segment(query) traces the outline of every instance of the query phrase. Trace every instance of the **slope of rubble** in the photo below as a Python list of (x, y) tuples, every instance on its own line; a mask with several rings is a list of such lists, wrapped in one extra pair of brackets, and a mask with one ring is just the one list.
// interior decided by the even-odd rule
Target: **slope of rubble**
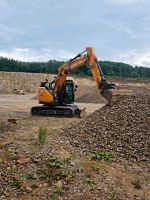
[(97, 151), (108, 151), (112, 153), (115, 160), (127, 160), (135, 162), (146, 161), (146, 162), (150, 161), (150, 99), (150, 95), (144, 94), (145, 95), (140, 95), (125, 97), (115, 104), (110, 107), (104, 107), (100, 109), (93, 113), (76, 125), (70, 125), (69, 129), (65, 129), (62, 135), (71, 146), (79, 151), (87, 153)]
[[(27, 108), (25, 103), (20, 103), (20, 112), (16, 106), (16, 111), (11, 110), (13, 105), (5, 103), (0, 111), (0, 199), (17, 200), (33, 199), (48, 200), (60, 199), (67, 200), (106, 200), (110, 199), (125, 200), (146, 200), (150, 199), (150, 170), (148, 162), (143, 163), (125, 161), (127, 160), (148, 161), (149, 157), (149, 109), (150, 97), (146, 95), (123, 98), (117, 104), (110, 107), (104, 107), (84, 119), (72, 118), (62, 118), (50, 117), (30, 116), (28, 111), (23, 111)], [(90, 154), (97, 150), (101, 151), (105, 150), (112, 153), (115, 161), (120, 159), (126, 162), (110, 162), (108, 160), (90, 159), (94, 156)], [(41, 144), (39, 138), (39, 130), (42, 125), (47, 126), (47, 136), (45, 142)], [(19, 96), (20, 99), (26, 99), (26, 96)], [(14, 108), (18, 103), (18, 101), (14, 102)], [(62, 134), (62, 128), (67, 129)]]

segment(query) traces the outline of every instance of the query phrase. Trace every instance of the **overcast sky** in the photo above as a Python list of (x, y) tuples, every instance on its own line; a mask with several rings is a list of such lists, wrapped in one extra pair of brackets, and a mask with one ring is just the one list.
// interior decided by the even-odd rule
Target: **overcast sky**
[(87, 47), (93, 47), (98, 58), (102, 60), (120, 61), (136, 65), (150, 66), (150, 0), (0, 0), (0, 56), (9, 57), (20, 60), (27, 61), (47, 61), (51, 59), (61, 60), (65, 60), (81, 52)]

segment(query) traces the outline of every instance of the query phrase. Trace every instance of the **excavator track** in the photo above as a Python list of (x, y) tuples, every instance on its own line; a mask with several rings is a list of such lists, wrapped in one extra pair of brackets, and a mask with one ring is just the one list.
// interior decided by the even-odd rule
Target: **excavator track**
[(80, 116), (81, 112), (83, 116), (83, 114), (82, 110), (81, 110), (75, 105), (70, 105), (54, 106), (49, 106), (44, 105), (42, 106), (36, 106), (31, 108), (31, 114), (34, 115), (52, 116), (62, 116), (73, 117), (77, 116), (78, 117), (82, 117)]

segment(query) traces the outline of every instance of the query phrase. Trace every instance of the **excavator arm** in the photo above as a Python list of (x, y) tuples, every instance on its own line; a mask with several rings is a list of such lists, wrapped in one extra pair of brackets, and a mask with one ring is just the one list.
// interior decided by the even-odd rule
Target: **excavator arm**
[(112, 96), (111, 88), (112, 89), (114, 89), (114, 84), (108, 83), (105, 79), (102, 71), (98, 62), (95, 54), (93, 48), (86, 48), (86, 50), (72, 59), (71, 59), (63, 64), (58, 70), (57, 78), (55, 83), (54, 92), (54, 96), (61, 91), (63, 85), (66, 80), (68, 73), (86, 64), (90, 69), (94, 79), (97, 84), (97, 86), (100, 90), (100, 94), (107, 99), (109, 104), (110, 104)]

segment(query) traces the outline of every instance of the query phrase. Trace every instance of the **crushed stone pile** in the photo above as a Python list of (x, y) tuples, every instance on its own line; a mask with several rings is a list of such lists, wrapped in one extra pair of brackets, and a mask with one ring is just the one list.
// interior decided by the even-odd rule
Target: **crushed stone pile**
[(76, 125), (70, 125), (69, 129), (65, 129), (62, 135), (66, 141), (68, 141), (72, 148), (74, 148), (86, 153), (98, 151), (108, 151), (112, 153), (115, 160), (122, 160), (122, 159), (135, 162), (147, 161), (148, 163), (150, 160), (150, 95), (146, 94), (141, 95), (129, 96), (123, 98), (118, 102), (110, 107), (104, 107), (100, 109), (93, 113)]
[(88, 93), (81, 96), (77, 98), (76, 97), (76, 102), (85, 103), (107, 103), (107, 99), (106, 101), (102, 96), (101, 98), (100, 94), (95, 92), (95, 94), (93, 94), (93, 91), (92, 93)]
[(87, 103), (107, 103), (107, 100), (100, 95), (100, 92), (98, 88), (96, 87), (98, 86), (83, 86), (80, 88), (78, 88), (75, 96), (76, 96), (75, 100), (76, 102)]

